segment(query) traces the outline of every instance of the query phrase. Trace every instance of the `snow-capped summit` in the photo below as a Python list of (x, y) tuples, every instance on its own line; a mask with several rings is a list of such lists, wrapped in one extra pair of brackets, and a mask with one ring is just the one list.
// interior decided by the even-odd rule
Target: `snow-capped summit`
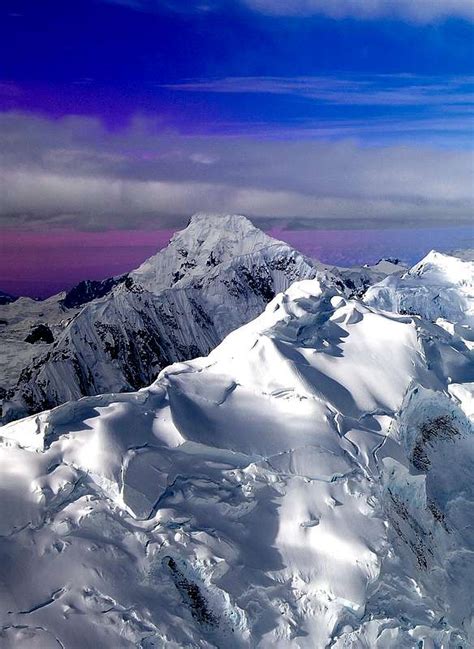
[(468, 293), (472, 293), (474, 285), (474, 262), (471, 260), (464, 259), (451, 255), (431, 250), (424, 258), (410, 269), (407, 274), (409, 276), (423, 277), (425, 281), (435, 284), (440, 284), (456, 286), (460, 288), (466, 287)]
[(249, 219), (241, 215), (215, 214), (198, 213), (192, 216), (186, 228), (174, 234), (166, 248), (147, 260), (137, 269), (130, 274), (133, 280), (149, 291), (155, 293), (166, 288), (186, 286), (213, 267), (230, 262), (243, 255), (257, 253), (263, 249), (276, 244), (286, 245), (270, 237), (253, 225)]
[(400, 276), (389, 276), (369, 288), (363, 301), (372, 306), (400, 313), (418, 314), (431, 321), (442, 320), (451, 324), (461, 336), (471, 339), (468, 329), (472, 330), (474, 323), (474, 262), (469, 260), (431, 250), (420, 262)]
[(296, 283), (273, 299), (259, 317), (229, 335), (208, 357), (177, 363), (163, 370), (151, 386), (134, 393), (88, 397), (1, 428), (0, 485), (5, 501), (0, 527), (4, 572), (0, 618), (0, 637), (7, 647), (20, 646), (25, 637), (36, 647), (192, 648), (369, 649), (457, 648), (474, 646), (474, 546), (473, 429), (467, 415), (474, 377), (471, 359), (459, 339), (424, 319), (380, 310), (342, 296), (321, 277)]

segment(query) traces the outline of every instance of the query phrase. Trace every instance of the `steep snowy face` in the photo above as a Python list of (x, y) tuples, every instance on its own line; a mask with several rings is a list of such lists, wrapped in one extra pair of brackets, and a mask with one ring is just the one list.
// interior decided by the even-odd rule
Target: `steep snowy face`
[(55, 343), (83, 305), (110, 292), (114, 286), (126, 278), (112, 278), (102, 281), (83, 281), (69, 291), (61, 293), (44, 300), (36, 300), (26, 297), (16, 298), (8, 302), (2, 302), (0, 293), (0, 345), (2, 352), (0, 356), (0, 400), (7, 394), (17, 392), (14, 388), (23, 372), (35, 366), (50, 353)]
[(0, 543), (9, 567), (3, 587), (0, 637), (6, 647), (20, 646), (27, 637), (38, 646), (85, 647), (316, 647), (359, 648), (468, 647), (474, 644), (474, 606), (471, 595), (474, 578), (474, 492), (472, 486), (474, 435), (467, 415), (474, 370), (465, 345), (440, 327), (418, 318), (383, 312), (337, 294), (322, 277), (297, 283), (271, 301), (262, 315), (229, 335), (208, 357), (171, 365), (150, 387), (135, 393), (89, 397), (1, 428), (0, 487), (4, 493)]
[(439, 319), (448, 327), (470, 343), (473, 339), (472, 332), (474, 321), (474, 261), (432, 251), (422, 260), (402, 276), (390, 276), (369, 288), (364, 298), (365, 303), (375, 307), (400, 313), (418, 314), (429, 320), (435, 321)]
[(239, 215), (211, 214), (199, 213), (192, 216), (187, 227), (173, 236), (168, 246), (146, 261), (136, 270), (130, 274), (133, 280), (148, 291), (155, 293), (172, 286), (181, 287), (191, 284), (194, 279), (200, 277), (213, 267), (233, 261), (237, 257), (252, 253), (256, 253), (264, 248), (281, 243), (273, 239), (257, 228), (246, 217)]

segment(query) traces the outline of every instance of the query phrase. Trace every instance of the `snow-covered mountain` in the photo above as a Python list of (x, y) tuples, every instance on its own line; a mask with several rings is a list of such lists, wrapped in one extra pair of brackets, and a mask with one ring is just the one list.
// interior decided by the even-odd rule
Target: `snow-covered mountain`
[(369, 288), (364, 298), (365, 303), (375, 307), (404, 314), (418, 314), (443, 326), (462, 337), (468, 344), (474, 342), (473, 332), (474, 318), (474, 263), (467, 253), (457, 256), (431, 251), (427, 256), (405, 273), (401, 275), (391, 275)]
[[(0, 356), (0, 399), (7, 391), (11, 391), (17, 383), (22, 371), (32, 363), (35, 358), (46, 353), (51, 349), (52, 343), (60, 334), (78, 311), (78, 309), (66, 309), (62, 303), (65, 293), (40, 301), (25, 297), (20, 297), (13, 302), (0, 306), (0, 345), (2, 352)], [(48, 327), (49, 337), (37, 335), (38, 328)]]
[[(306, 257), (289, 246), (266, 235), (243, 216), (195, 214), (186, 229), (174, 235), (168, 246), (128, 275), (97, 282), (83, 282), (72, 290), (41, 303), (24, 298), (0, 311), (4, 324), (0, 329), (0, 340), (4, 341), (8, 352), (0, 385), (4, 387), (3, 422), (86, 395), (132, 390), (149, 384), (164, 367), (173, 362), (207, 354), (231, 331), (259, 315), (275, 294), (289, 287), (295, 280), (318, 277), (327, 285), (333, 285), (348, 295), (361, 295), (370, 284), (381, 279), (394, 268), (346, 270), (327, 267)], [(51, 331), (51, 338), (40, 335), (46, 325)], [(26, 342), (28, 335), (33, 335), (34, 344)], [(29, 309), (36, 317), (24, 318)]]
[(30, 371), (26, 368), (31, 367), (47, 356), (56, 341), (82, 307), (87, 303), (105, 295), (127, 277), (123, 276), (99, 281), (83, 281), (69, 291), (60, 293), (44, 300), (37, 300), (26, 297), (15, 298), (2, 302), (0, 294), (0, 346), (2, 350), (0, 357), (0, 399), (8, 392), (12, 398), (17, 392), (16, 386), (23, 371)]
[[(466, 648), (474, 646), (474, 486), (474, 436), (471, 423), (474, 374), (471, 354), (461, 339), (424, 318), (388, 312), (349, 298), (323, 275), (292, 285), (285, 293), (277, 295), (258, 318), (230, 334), (208, 357), (169, 366), (150, 387), (134, 393), (90, 397), (0, 428), (0, 488), (3, 493), (0, 540), (3, 558), (0, 634), (2, 646), (79, 649), (92, 646), (121, 648), (305, 648), (360, 649)], [(128, 288), (135, 308), (152, 294), (134, 283)], [(113, 302), (118, 310), (126, 285), (114, 290)], [(259, 267), (272, 277), (273, 253)], [(223, 279), (217, 279), (207, 294), (221, 295)], [(173, 293), (189, 304), (188, 287)], [(244, 272), (230, 265), (235, 281)], [(106, 313), (109, 301), (97, 303)]]

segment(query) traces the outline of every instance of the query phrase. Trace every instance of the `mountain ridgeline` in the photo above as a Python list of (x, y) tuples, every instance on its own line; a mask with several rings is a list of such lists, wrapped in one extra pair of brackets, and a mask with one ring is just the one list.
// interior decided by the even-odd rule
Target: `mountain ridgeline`
[[(314, 277), (319, 273), (348, 291), (364, 290), (370, 274), (349, 273), (345, 279), (336, 269), (330, 270), (302, 255), (288, 245), (271, 238), (255, 227), (243, 216), (198, 214), (192, 217), (187, 228), (174, 236), (167, 247), (129, 274), (101, 281), (84, 281), (68, 292), (40, 303), (24, 298), (4, 308), (0, 333), (4, 338), (7, 351), (0, 385), (3, 390), (2, 421), (7, 421), (87, 395), (136, 389), (149, 384), (162, 368), (173, 362), (207, 354), (232, 330), (257, 316), (276, 293), (286, 289), (295, 280)], [(37, 335), (47, 327), (53, 339)]]
[[(24, 304), (25, 298), (4, 307), (6, 325), (2, 330), (18, 362), (8, 367), (9, 376), (0, 381), (3, 392), (2, 421), (6, 422), (83, 396), (112, 392), (123, 392), (147, 386), (164, 367), (172, 363), (206, 355), (232, 331), (259, 315), (273, 298), (297, 280), (316, 278), (325, 286), (333, 288), (346, 297), (362, 297), (369, 286), (382, 282), (389, 272), (399, 277), (405, 268), (394, 262), (384, 262), (373, 267), (350, 270), (326, 266), (303, 255), (288, 245), (266, 235), (243, 216), (195, 214), (185, 230), (175, 234), (168, 245), (129, 274), (101, 281), (84, 281), (67, 293), (38, 304)], [(31, 344), (31, 331), (15, 346), (9, 324), (26, 307), (35, 310), (31, 328), (48, 327), (52, 338), (36, 337), (36, 344)]]

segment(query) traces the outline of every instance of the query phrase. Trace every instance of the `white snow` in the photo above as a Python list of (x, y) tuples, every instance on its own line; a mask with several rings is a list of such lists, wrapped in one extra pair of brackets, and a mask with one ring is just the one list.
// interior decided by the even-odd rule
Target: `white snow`
[(431, 321), (439, 320), (440, 324), (459, 336), (471, 347), (474, 340), (472, 333), (474, 321), (474, 263), (467, 254), (464, 258), (432, 251), (426, 257), (401, 276), (390, 275), (368, 289), (364, 299), (367, 304), (378, 308), (401, 313), (417, 314)]
[[(474, 438), (469, 415), (474, 374), (471, 354), (458, 335), (417, 316), (403, 315), (373, 304), (381, 289), (365, 302), (345, 298), (325, 274), (297, 283), (273, 299), (259, 317), (229, 334), (209, 356), (169, 366), (150, 387), (133, 393), (87, 397), (0, 428), (1, 552), (4, 559), (0, 637), (3, 646), (77, 649), (85, 647), (231, 647), (412, 649), (416, 647), (465, 648), (474, 645), (474, 489), (472, 485)], [(415, 287), (415, 295), (446, 282), (465, 300), (473, 277), (461, 278), (456, 263), (429, 260), (389, 287), (391, 291)], [(157, 278), (145, 266), (143, 276), (153, 283)]]

